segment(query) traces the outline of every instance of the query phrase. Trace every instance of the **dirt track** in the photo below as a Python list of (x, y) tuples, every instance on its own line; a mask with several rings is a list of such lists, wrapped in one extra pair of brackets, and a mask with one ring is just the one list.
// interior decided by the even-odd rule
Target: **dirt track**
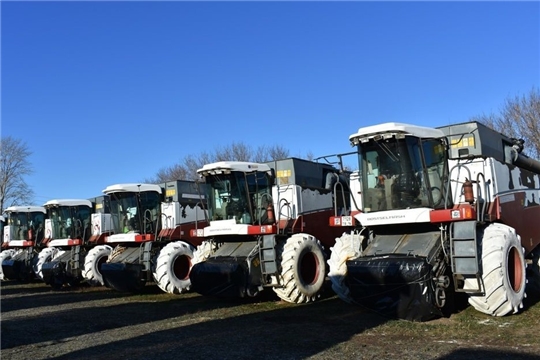
[(514, 326), (521, 316), (507, 317), (502, 320), (479, 316), (480, 326), (474, 318), (473, 325), (449, 318), (421, 324), (386, 319), (342, 302), (327, 291), (327, 297), (316, 303), (300, 306), (277, 301), (271, 294), (262, 298), (236, 301), (207, 298), (192, 294), (176, 296), (165, 294), (153, 286), (148, 286), (145, 294), (139, 295), (122, 294), (103, 288), (84, 288), (57, 292), (40, 283), (23, 284), (1, 283), (1, 359), (179, 359), (342, 359), (540, 359), (540, 328), (524, 330)]

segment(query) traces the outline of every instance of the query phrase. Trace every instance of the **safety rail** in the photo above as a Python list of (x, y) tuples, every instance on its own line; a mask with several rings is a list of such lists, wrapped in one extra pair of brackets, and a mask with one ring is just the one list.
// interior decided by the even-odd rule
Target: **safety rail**
[[(335, 174), (338, 181), (334, 184), (333, 189), (334, 196), (336, 200), (334, 202), (334, 216), (337, 217), (343, 215), (347, 216), (351, 214), (351, 210), (347, 208), (347, 205), (345, 193), (345, 188), (341, 182), (340, 183), (339, 175)], [(342, 199), (344, 207), (344, 213), (338, 214), (338, 200), (337, 202), (338, 187), (342, 188), (341, 189)]]

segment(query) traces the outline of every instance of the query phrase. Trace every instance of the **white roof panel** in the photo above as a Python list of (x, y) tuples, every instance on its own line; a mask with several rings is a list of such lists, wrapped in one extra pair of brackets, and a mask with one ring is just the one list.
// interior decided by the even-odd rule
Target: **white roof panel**
[(4, 210), (5, 213), (18, 212), (41, 212), (46, 213), (46, 209), (44, 207), (40, 206), (11, 206)]
[(104, 189), (103, 193), (107, 194), (123, 192), (144, 192), (153, 191), (157, 192), (161, 194), (162, 190), (160, 186), (155, 184), (147, 184), (129, 183), (124, 184), (119, 184), (111, 185)]
[(84, 199), (56, 199), (48, 201), (44, 204), (44, 207), (65, 206), (85, 206), (92, 207), (92, 203), (88, 200)]
[(389, 122), (360, 128), (357, 133), (352, 134), (349, 138), (351, 141), (356, 138), (371, 138), (377, 135), (392, 133), (400, 133), (400, 134), (416, 136), (422, 138), (439, 138), (445, 136), (442, 130), (433, 128), (413, 125), (393, 122)]
[(251, 162), (229, 161), (223, 161), (204, 165), (203, 168), (197, 170), (198, 173), (202, 175), (207, 175), (210, 173), (228, 173), (232, 171), (238, 171), (246, 173), (257, 172), (263, 172), (270, 171), (270, 167), (266, 164), (263, 164)]

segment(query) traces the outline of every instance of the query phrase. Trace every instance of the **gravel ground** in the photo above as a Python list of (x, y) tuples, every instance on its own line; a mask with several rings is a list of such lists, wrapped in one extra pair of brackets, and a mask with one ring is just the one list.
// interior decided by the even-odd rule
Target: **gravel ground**
[(6, 282), (1, 284), (1, 359), (154, 359), (286, 359), (540, 359), (540, 324), (535, 328), (517, 327), (520, 315), (495, 319), (468, 310), (458, 319), (448, 318), (420, 324), (388, 319), (343, 302), (327, 291), (321, 301), (306, 305), (294, 305), (279, 301), (270, 294), (255, 299), (231, 300), (208, 298), (193, 294), (175, 296), (162, 293), (157, 287), (148, 285), (144, 294), (135, 295), (119, 293), (105, 288), (84, 288), (55, 291), (41, 283), (21, 284)]

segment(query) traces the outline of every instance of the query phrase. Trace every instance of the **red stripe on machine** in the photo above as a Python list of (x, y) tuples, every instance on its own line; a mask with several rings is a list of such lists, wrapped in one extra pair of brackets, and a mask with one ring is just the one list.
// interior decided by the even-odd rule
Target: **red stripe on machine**
[(248, 226), (248, 234), (251, 235), (272, 234), (273, 234), (277, 233), (277, 229), (275, 225), (259, 225), (261, 226), (255, 225), (257, 226)]
[(471, 206), (467, 204), (460, 204), (457, 208), (449, 209), (434, 210), (430, 212), (430, 222), (433, 223), (449, 222), (465, 220), (469, 220), (476, 219), (476, 213), (475, 209)]
[(142, 242), (153, 241), (155, 240), (155, 236), (152, 234), (141, 234), (135, 236), (135, 242)]

